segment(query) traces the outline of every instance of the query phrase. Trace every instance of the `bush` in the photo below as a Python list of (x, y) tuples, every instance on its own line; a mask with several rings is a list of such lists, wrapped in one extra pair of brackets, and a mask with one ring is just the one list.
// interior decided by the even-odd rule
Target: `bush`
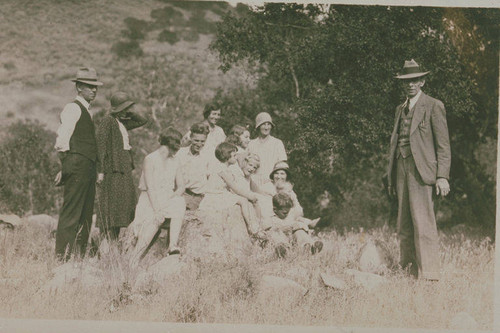
[(158, 38), (157, 40), (161, 42), (167, 42), (172, 45), (178, 42), (179, 41), (179, 37), (178, 37), (176, 32), (172, 32), (167, 30), (163, 30), (158, 36)]
[(58, 160), (53, 147), (56, 135), (37, 122), (27, 121), (19, 121), (7, 127), (7, 135), (0, 147), (0, 168), (2, 172), (0, 176), (0, 199), (3, 207), (18, 215), (23, 215), (27, 213), (50, 213), (56, 210), (60, 199), (59, 190), (53, 184), (53, 180), (59, 168)]
[(124, 42), (126, 41), (121, 41), (117, 42), (112, 45), (111, 51), (119, 57), (122, 58), (134, 57), (142, 56), (144, 52), (141, 48), (139, 43), (135, 40), (130, 40), (132, 41)]
[(124, 19), (125, 26), (126, 24), (127, 29), (122, 31), (125, 37), (127, 37), (132, 40), (135, 40), (144, 39), (144, 38), (149, 26), (148, 22), (138, 19), (132, 17), (128, 17)]

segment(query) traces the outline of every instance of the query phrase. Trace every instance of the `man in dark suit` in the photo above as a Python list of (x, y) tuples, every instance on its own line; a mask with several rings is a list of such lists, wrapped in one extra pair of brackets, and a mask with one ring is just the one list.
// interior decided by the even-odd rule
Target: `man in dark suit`
[(80, 68), (77, 72), (76, 79), (72, 80), (76, 84), (77, 96), (74, 101), (66, 105), (60, 115), (61, 124), (57, 132), (55, 148), (61, 161), (62, 169), (57, 175), (55, 181), (58, 186), (64, 185), (64, 201), (60, 212), (56, 235), (56, 255), (59, 259), (67, 261), (75, 251), (82, 257), (85, 253), (92, 220), (95, 194), (97, 150), (94, 123), (90, 111), (89, 113), (90, 104), (96, 97), (98, 87), (103, 84), (97, 80), (97, 74), (94, 68)]
[(421, 89), (425, 83), (424, 77), (429, 73), (421, 70), (419, 65), (413, 59), (405, 62), (402, 72), (396, 78), (401, 80), (407, 96), (407, 100), (396, 108), (394, 128), (391, 136), (388, 172), (388, 191), (392, 196), (397, 193), (398, 203), (398, 233), (400, 241), (400, 265), (404, 268), (409, 268), (410, 273), (421, 278), (429, 280), (438, 280), (440, 276), (439, 242), (434, 211), (432, 193), (434, 185), (437, 195), (446, 196), (450, 190), (448, 181), (451, 161), (451, 155), (445, 109), (442, 102), (423, 93)]

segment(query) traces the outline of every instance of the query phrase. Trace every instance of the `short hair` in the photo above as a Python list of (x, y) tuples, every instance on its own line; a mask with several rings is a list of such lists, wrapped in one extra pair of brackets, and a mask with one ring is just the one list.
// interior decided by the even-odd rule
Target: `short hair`
[(253, 153), (247, 153), (244, 158), (244, 161), (247, 163), (251, 161), (255, 162), (257, 164), (257, 168), (260, 167), (260, 159), (258, 155)]
[(173, 144), (175, 143), (179, 145), (182, 138), (182, 134), (178, 131), (172, 127), (168, 127), (168, 128), (162, 131), (159, 136), (159, 143), (166, 146), (170, 148), (173, 148)]
[(207, 119), (212, 111), (219, 110), (221, 106), (216, 103), (212, 102), (209, 103), (207, 103), (204, 108), (203, 115), (204, 119)]
[(227, 162), (230, 158), (232, 152), (236, 152), (238, 148), (234, 145), (230, 143), (226, 142), (222, 142), (216, 147), (215, 151), (215, 155), (218, 160), (223, 163)]
[(286, 208), (291, 209), (293, 206), (293, 202), (291, 198), (288, 194), (282, 192), (273, 196), (272, 200), (273, 206), (275, 209), (279, 209)]
[(208, 135), (209, 131), (209, 128), (207, 124), (200, 122), (201, 123), (196, 123), (193, 125), (192, 125), (190, 129), (191, 135), (196, 134), (201, 134)]
[(233, 134), (239, 137), (240, 136), (246, 131), (250, 131), (247, 128), (241, 125), (234, 125), (231, 129), (229, 133), (232, 134)]
[(236, 146), (240, 145), (240, 140), (238, 136), (234, 134), (231, 134), (227, 136), (225, 142), (230, 143)]

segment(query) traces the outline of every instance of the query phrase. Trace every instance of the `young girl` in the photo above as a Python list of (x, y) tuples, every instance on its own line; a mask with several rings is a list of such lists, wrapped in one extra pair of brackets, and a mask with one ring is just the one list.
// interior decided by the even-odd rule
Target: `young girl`
[(261, 185), (269, 181), (268, 176), (276, 162), (283, 160), (287, 160), (287, 155), (282, 141), (276, 138), (271, 135), (271, 129), (275, 126), (270, 115), (265, 112), (260, 112), (256, 118), (256, 128), (258, 132), (258, 137), (250, 141), (248, 147), (248, 151), (257, 154), (260, 158), (260, 167), (256, 174), (255, 180), (258, 185)]
[(249, 186), (247, 187), (240, 183), (228, 167), (236, 163), (236, 154), (237, 148), (232, 144), (224, 142), (216, 146), (215, 155), (219, 163), (212, 171), (210, 175), (207, 183), (205, 196), (200, 204), (199, 209), (203, 211), (218, 210), (222, 211), (230, 208), (235, 205), (239, 205), (245, 222), (250, 233), (257, 231), (260, 225), (260, 221), (257, 216), (258, 214), (253, 214), (253, 209), (252, 205), (257, 203), (257, 195), (250, 190)]
[(135, 265), (143, 255), (164, 222), (166, 218), (170, 218), (169, 246), (168, 253), (173, 254), (180, 253), (177, 243), (186, 207), (185, 201), (182, 195), (184, 191), (184, 181), (177, 161), (174, 157), (180, 146), (181, 134), (176, 130), (170, 127), (159, 136), (160, 148), (145, 157), (143, 170), (139, 186), (141, 192), (135, 213), (135, 218), (129, 227), (131, 233), (136, 242), (131, 259)]

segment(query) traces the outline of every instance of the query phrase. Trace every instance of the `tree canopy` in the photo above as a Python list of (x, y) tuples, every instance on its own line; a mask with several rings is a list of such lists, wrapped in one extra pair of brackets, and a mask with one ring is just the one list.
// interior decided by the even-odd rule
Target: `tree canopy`
[(277, 121), (276, 135), (284, 140), (294, 172), (300, 175), (294, 179), (300, 197), (309, 211), (317, 209), (318, 195), (326, 193), (332, 198), (326, 213), (332, 225), (339, 224), (340, 217), (334, 213), (341, 205), (364, 204), (364, 220), (367, 213), (375, 219), (389, 208), (381, 193), (380, 178), (385, 169), (390, 134), (396, 105), (404, 101), (403, 92), (394, 76), (406, 60), (414, 59), (430, 72), (423, 91), (445, 103), (452, 147), (451, 196), (439, 204), (447, 217), (447, 222), (460, 223), (467, 222), (494, 225), (495, 177), (488, 173), (484, 163), (479, 163), (486, 158), (477, 152), (478, 145), (496, 141), (498, 86), (498, 26), (500, 11), (496, 9), (457, 9), (416, 7), (317, 5), (270, 3), (238, 15), (229, 12), (218, 25), (216, 39), (210, 46), (220, 57), (222, 70), (227, 70), (237, 63), (248, 62), (248, 69), (260, 74), (258, 85), (253, 91), (232, 91), (217, 97), (225, 102), (225, 115), (235, 122), (249, 122), (258, 112), (269, 111)]

